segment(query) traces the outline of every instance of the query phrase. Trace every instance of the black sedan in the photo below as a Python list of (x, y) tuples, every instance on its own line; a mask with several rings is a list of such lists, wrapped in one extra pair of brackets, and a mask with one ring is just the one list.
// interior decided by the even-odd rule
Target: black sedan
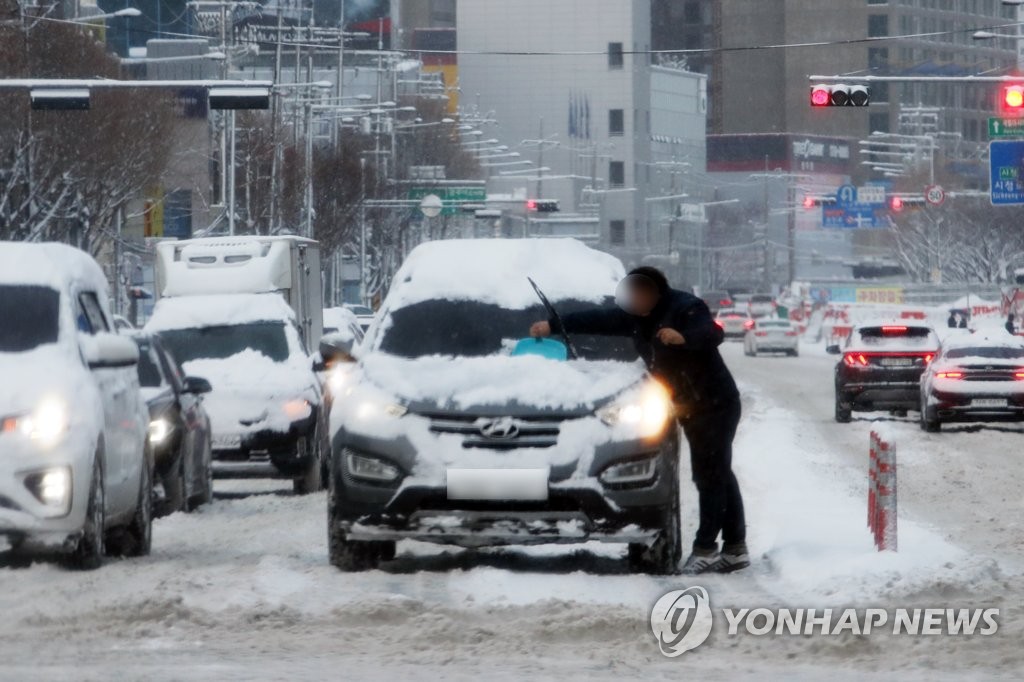
[(835, 421), (842, 423), (850, 422), (853, 411), (887, 410), (902, 415), (908, 410), (919, 408), (919, 389), (921, 376), (938, 351), (939, 342), (933, 330), (929, 326), (897, 324), (871, 324), (854, 327), (844, 348), (837, 345), (828, 347), (828, 352), (844, 356), (835, 369)]
[(211, 433), (209, 418), (202, 404), (202, 394), (210, 392), (210, 384), (204, 379), (184, 376), (179, 366), (163, 346), (157, 336), (134, 335), (140, 354), (138, 368), (141, 390), (150, 413), (149, 436), (155, 459), (156, 514), (162, 516), (178, 511), (191, 511), (212, 499)]

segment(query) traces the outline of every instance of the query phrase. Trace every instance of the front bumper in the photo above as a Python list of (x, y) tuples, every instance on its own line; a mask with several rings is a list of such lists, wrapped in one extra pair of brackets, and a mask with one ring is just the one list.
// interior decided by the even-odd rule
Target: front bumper
[(215, 431), (212, 438), (212, 470), (215, 478), (265, 478), (290, 477), (301, 474), (307, 464), (310, 448), (303, 449), (299, 447), (301, 439), (312, 436), (316, 428), (318, 407), (314, 407), (312, 414), (305, 419), (292, 423), (286, 431), (263, 430), (234, 434)]
[[(81, 533), (85, 518), (92, 471), (92, 452), (69, 439), (53, 448), (41, 450), (32, 444), (10, 436), (0, 436), (0, 532), (0, 537), (10, 546), (33, 552), (63, 552), (73, 550)], [(26, 485), (26, 479), (35, 473), (60, 468), (70, 471), (69, 502), (66, 511), (43, 504)]]
[[(339, 431), (334, 438), (331, 474), (333, 517), (351, 540), (390, 540), (409, 539), (468, 547), (586, 542), (651, 543), (661, 529), (664, 510), (678, 494), (678, 437), (673, 424), (660, 442), (604, 442), (578, 458), (550, 466), (547, 499), (539, 501), (513, 500), (469, 500), (449, 499), (444, 467), (422, 467), (420, 457), (433, 459), (433, 453), (420, 451), (410, 441), (424, 442), (418, 438), (385, 440)], [(654, 478), (637, 487), (603, 485), (597, 475), (613, 462), (651, 456), (656, 462)], [(345, 460), (349, 452), (386, 460), (406, 473), (391, 485), (354, 479)], [(538, 454), (533, 448), (480, 454), (482, 468), (517, 468)], [(433, 442), (439, 453), (457, 448), (464, 455), (461, 444), (450, 436), (438, 436)], [(470, 466), (462, 459), (457, 466)]]

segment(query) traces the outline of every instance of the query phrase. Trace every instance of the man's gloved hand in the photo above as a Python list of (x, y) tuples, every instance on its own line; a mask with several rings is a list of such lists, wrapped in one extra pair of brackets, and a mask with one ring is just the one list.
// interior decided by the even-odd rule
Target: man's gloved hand
[(546, 337), (550, 336), (552, 332), (549, 322), (545, 321), (539, 321), (531, 325), (529, 332), (531, 337), (535, 338)]
[(674, 329), (668, 327), (660, 329), (657, 333), (657, 337), (660, 342), (666, 345), (681, 345), (685, 344), (685, 337), (679, 332)]

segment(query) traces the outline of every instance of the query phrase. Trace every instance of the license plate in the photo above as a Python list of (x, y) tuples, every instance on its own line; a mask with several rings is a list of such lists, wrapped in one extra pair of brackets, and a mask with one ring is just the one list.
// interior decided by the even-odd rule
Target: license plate
[(999, 408), (1006, 407), (1008, 403), (1006, 399), (974, 399), (970, 402), (972, 407), (994, 408)]
[(213, 449), (232, 449), (239, 448), (241, 444), (241, 435), (235, 434), (229, 435), (214, 435), (211, 440)]
[(447, 496), (449, 500), (474, 500), (497, 501), (513, 500), (526, 501), (544, 501), (548, 499), (548, 484), (550, 469), (546, 467), (534, 469), (477, 469), (451, 468), (447, 469)]
[(882, 366), (891, 367), (907, 367), (913, 365), (913, 360), (910, 358), (881, 358), (879, 362)]

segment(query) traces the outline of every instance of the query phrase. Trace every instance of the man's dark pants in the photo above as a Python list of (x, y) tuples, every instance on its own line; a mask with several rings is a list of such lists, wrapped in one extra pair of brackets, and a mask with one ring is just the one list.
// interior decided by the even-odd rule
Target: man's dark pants
[(741, 415), (740, 401), (737, 398), (679, 419), (689, 444), (693, 480), (697, 487), (699, 498), (699, 526), (693, 546), (695, 550), (713, 550), (717, 548), (717, 539), (720, 532), (726, 546), (745, 542), (745, 521), (743, 503), (738, 483), (732, 470), (732, 443)]

